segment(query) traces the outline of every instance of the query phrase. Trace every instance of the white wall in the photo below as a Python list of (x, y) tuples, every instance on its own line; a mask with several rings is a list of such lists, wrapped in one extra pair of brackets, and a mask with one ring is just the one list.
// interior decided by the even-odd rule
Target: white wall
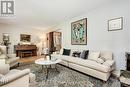
[(2, 34), (5, 33), (9, 33), (10, 35), (10, 39), (11, 45), (10, 46), (9, 53), (13, 53), (14, 49), (14, 45), (17, 45), (20, 41), (20, 34), (27, 34), (31, 35), (31, 43), (34, 43), (36, 46), (37, 44), (37, 46), (39, 49), (38, 53), (39, 55), (42, 48), (42, 39), (41, 36), (42, 38), (44, 33), (42, 30), (32, 29), (28, 28), (30, 27), (25, 27), (13, 24), (0, 24), (0, 41), (1, 43), (3, 38)]
[[(113, 0), (113, 2), (103, 5), (87, 13), (69, 20), (65, 21), (65, 22), (58, 25), (56, 25), (58, 26), (53, 28), (56, 29), (62, 29), (63, 31), (63, 40), (62, 38), (63, 47), (67, 48), (80, 49), (101, 50), (112, 50), (110, 51), (114, 52), (114, 58), (116, 62), (116, 65), (117, 69), (125, 69), (125, 63), (126, 65), (125, 58), (125, 53), (126, 51), (130, 51), (130, 33), (129, 35), (130, 29), (130, 0)], [(78, 20), (83, 18), (87, 18), (88, 22), (87, 39), (87, 45), (71, 45), (71, 22), (77, 21)], [(116, 18), (117, 17), (123, 17), (123, 30), (113, 31), (108, 31), (108, 28), (107, 21), (112, 18)]]

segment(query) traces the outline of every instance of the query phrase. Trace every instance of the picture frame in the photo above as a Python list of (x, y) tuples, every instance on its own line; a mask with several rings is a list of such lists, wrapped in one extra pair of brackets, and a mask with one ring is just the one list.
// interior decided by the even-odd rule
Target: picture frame
[(112, 31), (121, 30), (123, 29), (123, 17), (120, 17), (116, 18), (108, 20), (108, 31)]
[(71, 44), (74, 45), (87, 45), (87, 18), (85, 18), (80, 20), (79, 20), (71, 23)]
[(20, 34), (20, 41), (23, 42), (30, 42), (31, 40), (31, 35), (25, 34)]

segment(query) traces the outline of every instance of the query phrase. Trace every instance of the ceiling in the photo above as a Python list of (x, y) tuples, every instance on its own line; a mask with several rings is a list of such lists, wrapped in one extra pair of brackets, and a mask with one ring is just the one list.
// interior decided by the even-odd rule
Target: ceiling
[(15, 16), (11, 17), (0, 17), (0, 23), (6, 23), (17, 24), (21, 25), (28, 26), (41, 29), (46, 29), (50, 27), (54, 26), (66, 20), (83, 14), (86, 13), (91, 10), (103, 4), (107, 3), (112, 0), (15, 0)]

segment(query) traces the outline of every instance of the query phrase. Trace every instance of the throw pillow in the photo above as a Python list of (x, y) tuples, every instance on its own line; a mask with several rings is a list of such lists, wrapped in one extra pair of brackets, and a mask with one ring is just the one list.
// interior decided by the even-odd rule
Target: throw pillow
[(114, 64), (114, 60), (108, 60), (104, 62), (103, 65), (105, 65), (109, 67), (110, 67)]
[(101, 52), (101, 55), (99, 55), (107, 60), (109, 59), (112, 60), (113, 59), (113, 55), (112, 52), (108, 51), (105, 51)]
[(7, 64), (0, 64), (0, 74), (3, 74), (4, 75), (8, 73), (10, 68), (11, 67)]
[(89, 50), (85, 50), (81, 53), (80, 57), (84, 59), (87, 59), (88, 58)]
[(100, 58), (98, 58), (96, 62), (102, 64), (104, 63), (104, 60)]
[(68, 49), (63, 49), (63, 55), (65, 55), (69, 56), (70, 55), (70, 51), (72, 50)]
[(63, 48), (60, 49), (60, 53), (62, 56), (63, 52)]
[(89, 52), (88, 59), (95, 61), (97, 61), (98, 57), (99, 59), (100, 53), (101, 52)]
[(80, 57), (81, 52), (80, 52), (77, 51), (73, 52), (72, 56), (75, 57)]
[(74, 51), (75, 52), (79, 52), (78, 49), (71, 49), (70, 56), (73, 56)]
[(102, 57), (100, 57), (105, 63), (106, 59), (107, 58)]

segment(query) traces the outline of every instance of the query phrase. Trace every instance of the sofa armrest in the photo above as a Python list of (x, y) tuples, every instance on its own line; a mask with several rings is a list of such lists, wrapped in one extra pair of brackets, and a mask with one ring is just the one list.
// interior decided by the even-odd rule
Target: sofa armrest
[(27, 69), (23, 70), (14, 74), (6, 76), (3, 76), (0, 80), (0, 86), (4, 85), (15, 80), (20, 78), (30, 73), (30, 69)]
[(15, 58), (16, 56), (16, 54), (8, 54), (6, 55), (10, 58)]

